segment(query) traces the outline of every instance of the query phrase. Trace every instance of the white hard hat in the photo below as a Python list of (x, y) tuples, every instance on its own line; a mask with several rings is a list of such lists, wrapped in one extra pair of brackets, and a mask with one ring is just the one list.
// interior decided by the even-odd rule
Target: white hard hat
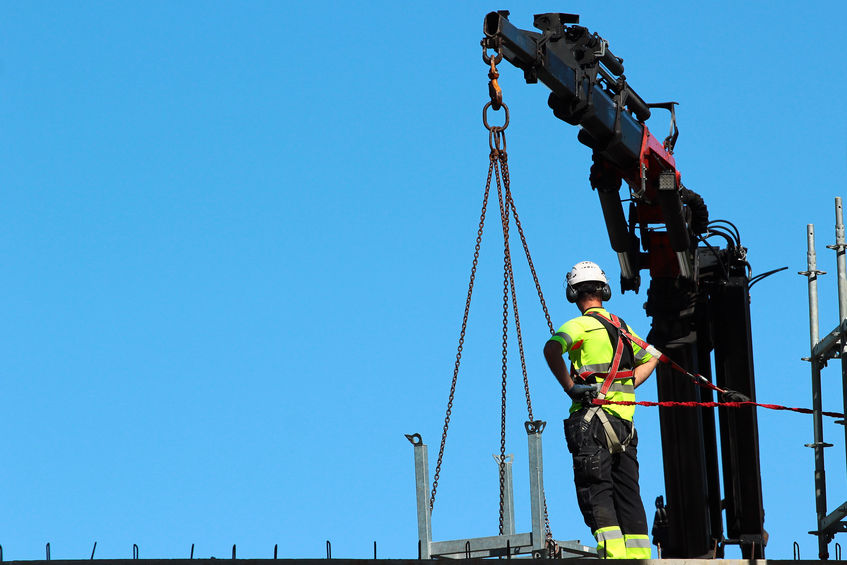
[(581, 261), (575, 265), (567, 275), (567, 285), (574, 286), (583, 282), (599, 282), (608, 284), (608, 280), (604, 272), (596, 263), (589, 261)]
[(575, 287), (581, 283), (590, 282), (595, 282), (603, 284), (602, 295), (603, 300), (608, 300), (611, 296), (611, 289), (604, 271), (595, 263), (590, 261), (582, 261), (574, 265), (566, 277), (566, 294), (568, 301), (573, 302), (577, 299), (578, 293)]

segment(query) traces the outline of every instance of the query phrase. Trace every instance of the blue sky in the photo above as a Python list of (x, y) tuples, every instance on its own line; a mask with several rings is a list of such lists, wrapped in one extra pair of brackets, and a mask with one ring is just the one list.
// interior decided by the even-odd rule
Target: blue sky
[[(38, 559), (50, 541), (54, 558), (86, 558), (96, 540), (98, 557), (128, 557), (135, 542), (143, 557), (185, 557), (228, 556), (235, 542), (240, 556), (268, 557), (277, 543), (282, 557), (322, 557), (329, 539), (335, 556), (369, 557), (376, 540), (381, 558), (417, 555), (412, 449), (402, 434), (420, 432), (435, 454), (449, 388), (488, 157), (487, 137), (479, 118), (488, 83), (478, 44), (485, 12), (509, 7), (516, 26), (529, 29), (534, 12), (574, 11), (624, 59), (629, 83), (648, 101), (677, 100), (680, 135), (676, 155), (686, 185), (704, 196), (712, 217), (736, 222), (756, 274), (786, 265), (790, 269), (755, 286), (751, 304), (758, 394), (762, 402), (810, 407), (808, 309), (805, 279), (805, 225), (817, 225), (820, 269), (835, 272), (833, 197), (843, 194), (846, 158), (844, 93), (845, 9), (842, 3), (719, 2), (708, 5), (574, 2), (565, 4), (403, 3), (167, 2), (3, 3), (0, 21), (0, 288), (2, 369), (0, 542), (6, 559)], [(512, 188), (555, 324), (576, 313), (565, 301), (560, 283), (571, 264), (590, 257), (619, 278), (595, 196), (587, 185), (590, 151), (576, 141), (576, 130), (551, 116), (545, 86), (525, 84), (520, 72), (504, 64), (500, 81), (513, 118), (508, 134)], [(494, 223), (488, 223), (433, 525), (436, 540), (496, 534), (498, 477), (490, 455), (499, 447), (499, 245)], [(811, 419), (804, 415), (759, 411), (768, 558), (789, 558), (796, 540), (805, 558), (816, 554), (814, 499)], [(576, 506), (561, 425), (568, 404), (540, 355), (547, 331), (524, 263), (515, 269), (535, 413), (550, 424), (544, 435), (545, 482), (553, 531), (558, 539), (590, 539)], [(518, 530), (530, 529), (520, 366), (511, 365), (508, 452), (514, 452)], [(638, 408), (642, 489), (647, 509), (664, 490), (656, 409)], [(830, 509), (847, 499), (843, 427), (826, 422)], [(614, 296), (609, 305), (646, 336), (643, 293)], [(838, 323), (834, 275), (821, 281), (822, 334)], [(838, 369), (825, 370), (824, 409), (842, 411)], [(648, 125), (661, 137), (668, 122), (658, 115)], [(641, 399), (656, 400), (651, 380), (640, 391)]]

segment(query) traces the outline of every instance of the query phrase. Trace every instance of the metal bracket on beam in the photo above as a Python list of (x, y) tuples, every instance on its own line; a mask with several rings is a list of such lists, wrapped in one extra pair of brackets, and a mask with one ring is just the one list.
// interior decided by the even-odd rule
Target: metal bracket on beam
[(839, 345), (842, 338), (847, 332), (847, 320), (845, 320), (829, 333), (825, 338), (821, 340), (813, 347), (812, 352), (813, 358), (823, 360), (834, 357), (832, 350)]
[(810, 448), (814, 448), (812, 449), (819, 447), (824, 448), (833, 447), (833, 444), (824, 442), (816, 442), (814, 443), (804, 444), (804, 446)]
[(828, 533), (842, 532), (847, 531), (847, 523), (840, 521), (847, 516), (847, 502), (845, 502), (820, 521), (819, 529), (821, 532)]

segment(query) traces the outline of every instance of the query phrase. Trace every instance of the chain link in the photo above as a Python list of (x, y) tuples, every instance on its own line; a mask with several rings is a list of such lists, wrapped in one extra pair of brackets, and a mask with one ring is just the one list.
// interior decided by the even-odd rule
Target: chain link
[[(503, 325), (502, 338), (501, 418), (500, 423), (500, 453), (498, 465), (499, 487), (499, 534), (504, 535), (505, 473), (506, 412), (507, 386), (508, 337), (508, 327), (511, 260), (509, 245), (509, 206), (505, 199), (501, 181), (500, 166), (505, 155), (506, 144), (504, 131), (508, 125), (509, 118), (508, 107), (502, 103), (502, 91), (497, 80), (499, 76), (496, 67), (502, 57), (500, 53), (498, 58), (492, 57), (487, 61), (490, 65), (489, 76), (489, 88), (490, 102), (483, 107), (483, 123), (489, 131), (489, 142), (494, 168), (504, 241), (503, 307), (502, 312)], [(505, 117), (504, 123), (501, 127), (489, 126), (487, 118), (488, 106), (495, 111), (503, 109)]]
[[(499, 156), (504, 183), (506, 198), (516, 225), (533, 279), (541, 306), (543, 310), (550, 333), (556, 333), (543, 294), (516, 207), (510, 189), (510, 179), (506, 152), (502, 151)], [(512, 287), (513, 305), (516, 329), (520, 355), (529, 421), (534, 421), (522, 339), (513, 274), (512, 277)], [(547, 542), (553, 542), (553, 537), (549, 521), (546, 498), (546, 494), (542, 492), (543, 497), (545, 528)], [(505, 147), (505, 133), (503, 142)]]
[[(506, 411), (507, 383), (508, 322), (510, 289), (511, 275), (511, 258), (509, 244), (509, 207), (505, 200), (501, 180), (500, 168), (495, 164), (495, 174), (504, 242), (503, 310), (502, 355), (501, 407), (499, 478), (500, 505), (499, 510), (499, 533), (503, 536), (504, 518), (505, 472)], [(505, 133), (497, 130), (494, 134), (494, 144), (498, 154), (498, 164), (502, 164), (504, 152), (499, 150)]]
[[(505, 198), (505, 211), (501, 203), (501, 218), (503, 223), (505, 255), (508, 257), (506, 269), (509, 280), (513, 311), (520, 356), (521, 366), (529, 421), (534, 421), (522, 337), (511, 256), (509, 242), (509, 213), (511, 209), (533, 277), (543, 310), (552, 335), (553, 331), (552, 322), (541, 291), (536, 272), (533, 264), (511, 192), (507, 152), (504, 150), (499, 152), (499, 170), (495, 167), (495, 174), (498, 185), (498, 197), (500, 185), (500, 170), (502, 175)], [(547, 541), (552, 541), (553, 537), (549, 523), (549, 515), (547, 509), (546, 494), (542, 493), (544, 506), (545, 532)], [(499, 134), (503, 139), (503, 145), (505, 148), (505, 133), (500, 130)], [(505, 387), (502, 401), (505, 405)], [(504, 435), (501, 439), (501, 443), (505, 442)], [(505, 434), (505, 425), (503, 427), (503, 434)]]
[[(486, 58), (483, 50), (483, 57), (490, 68), (490, 101), (483, 107), (483, 124), (489, 132), (489, 164), (473, 257), (471, 272), (454, 368), (430, 499), (430, 513), (433, 509), (446, 445), (446, 440), (451, 416), (477, 268), (492, 177), (496, 180), (504, 243), (502, 362), (499, 474), (499, 534), (504, 535), (506, 413), (509, 301), (514, 317), (529, 421), (534, 421), (518, 310), (516, 288), (510, 248), (510, 214), (514, 219), (529, 266), (540, 302), (551, 334), (554, 329), (511, 192), (506, 147), (505, 130), (509, 123), (509, 109), (502, 101), (502, 92), (497, 82), (496, 65), (503, 56)], [(489, 126), (487, 112), (490, 107), (495, 111), (503, 109), (505, 118), (502, 126)], [(549, 547), (554, 544), (547, 509), (546, 496), (542, 493), (543, 497), (546, 539)]]
[[(513, 215), (533, 279), (543, 312), (551, 335), (555, 333), (554, 327), (549, 312), (539, 281), (534, 264), (532, 260), (526, 239), (514, 202), (511, 197), (511, 192), (507, 187), (507, 192), (509, 195), (509, 200), (512, 210)], [(508, 166), (506, 162), (503, 163), (504, 173), (504, 177), (508, 188), (509, 178)]]
[[(529, 421), (534, 421), (525, 359), (520, 322), (512, 264), (510, 259), (508, 267), (508, 274), (509, 278), (513, 312), (519, 349), (524, 387)], [(510, 209), (515, 210), (514, 203), (512, 199), (508, 174), (507, 156), (504, 151), (500, 156), (500, 163), (504, 180), (506, 203), (506, 217)], [(508, 234), (508, 225), (504, 229)], [(508, 249), (508, 240), (505, 245)], [(504, 219), (508, 222), (508, 216)]]
[(430, 498), (430, 513), (433, 509), (446, 443), (446, 439), (450, 420), (460, 364), (475, 279), (477, 270), (482, 237), (493, 170), (497, 159), (492, 150), (490, 161), (475, 245), (471, 272), (462, 323), (454, 369), (440, 445)]

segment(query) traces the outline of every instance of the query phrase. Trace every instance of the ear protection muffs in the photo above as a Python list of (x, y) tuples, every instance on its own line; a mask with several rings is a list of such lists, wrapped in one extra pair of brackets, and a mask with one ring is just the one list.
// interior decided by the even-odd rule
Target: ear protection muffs
[(597, 264), (590, 261), (581, 261), (575, 265), (567, 275), (565, 280), (566, 292), (566, 297), (569, 302), (574, 303), (577, 301), (579, 293), (577, 287), (584, 283), (595, 283), (595, 289), (600, 292), (601, 300), (608, 301), (611, 297), (611, 289), (608, 283), (608, 279), (603, 271)]
[(575, 303), (578, 297), (578, 293), (574, 287), (568, 284), (566, 286), (566, 298), (569, 303)]
[(602, 294), (601, 298), (604, 302), (609, 300), (610, 299), (612, 294), (610, 286), (607, 282), (603, 286), (602, 290)]
[[(569, 284), (566, 284), (566, 298), (568, 302), (572, 303), (576, 302), (579, 294), (575, 287)], [(611, 297), (611, 289), (609, 283), (603, 283), (601, 290), (601, 298), (603, 302), (608, 301)]]

